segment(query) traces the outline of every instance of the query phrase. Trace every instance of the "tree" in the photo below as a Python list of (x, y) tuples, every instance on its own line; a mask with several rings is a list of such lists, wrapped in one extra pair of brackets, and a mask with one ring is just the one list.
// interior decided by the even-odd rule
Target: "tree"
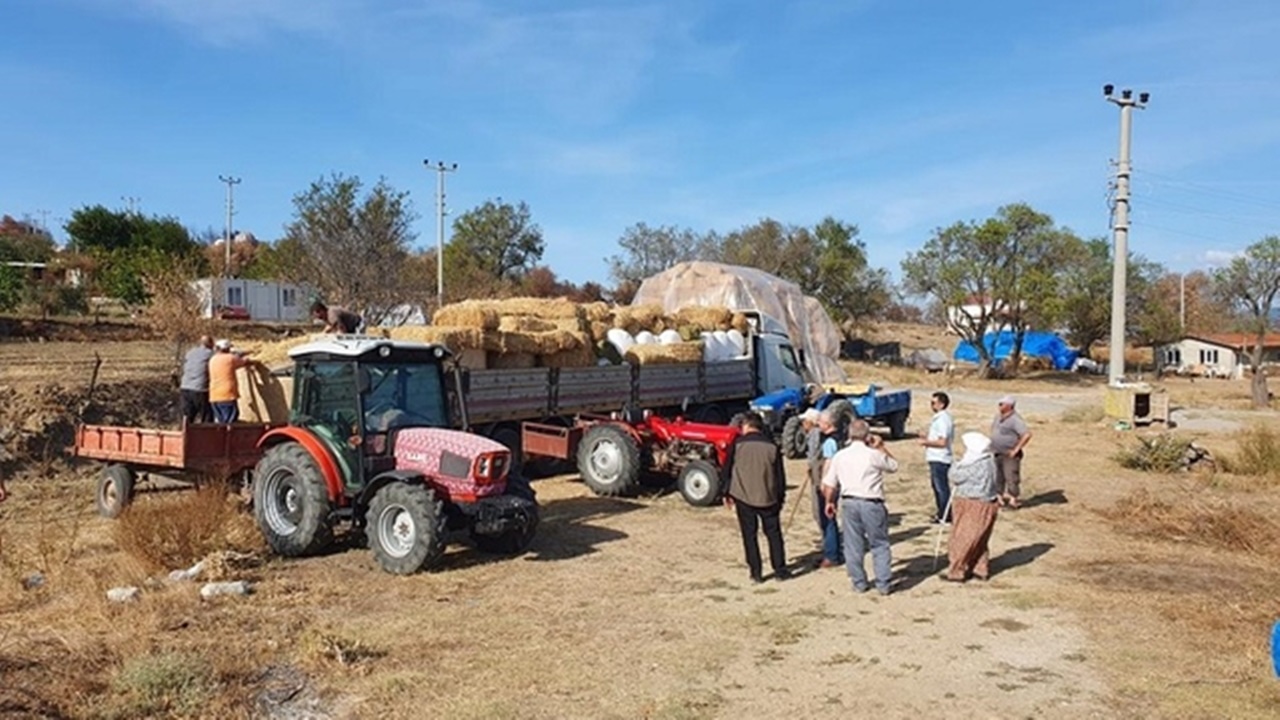
[(664, 271), (681, 262), (704, 259), (716, 254), (718, 242), (714, 235), (700, 236), (690, 229), (671, 226), (650, 227), (641, 221), (626, 229), (617, 242), (623, 252), (609, 257), (610, 275), (616, 286), (633, 285), (637, 287), (644, 279)]
[(201, 269), (207, 267), (199, 255), (200, 246), (185, 227), (175, 218), (143, 215), (135, 212), (113, 211), (99, 205), (75, 210), (64, 228), (70, 237), (74, 253), (88, 255), (96, 268), (93, 282), (103, 294), (134, 304), (146, 302), (149, 296), (142, 278), (148, 273), (177, 262), (193, 261)]
[(403, 272), (409, 254), (409, 247), (415, 236), (410, 228), (416, 217), (408, 200), (408, 193), (395, 190), (382, 179), (365, 194), (359, 178), (335, 174), (313, 182), (308, 189), (294, 197), (294, 219), (287, 227), (283, 244), (290, 254), (290, 279), (306, 281), (322, 293), (328, 303), (347, 306), (361, 313), (369, 325), (376, 325), (396, 307), (408, 301)]
[(1228, 266), (1214, 272), (1214, 292), (1222, 299), (1243, 310), (1242, 323), (1247, 331), (1253, 333), (1256, 339), (1250, 355), (1253, 372), (1251, 387), (1252, 401), (1255, 408), (1269, 407), (1269, 397), (1266, 376), (1261, 367), (1265, 336), (1271, 325), (1273, 304), (1280, 289), (1280, 236), (1267, 236), (1247, 247), (1242, 255), (1235, 257)]
[(22, 301), (23, 289), (23, 273), (21, 269), (12, 267), (5, 264), (0, 264), (0, 311), (8, 312), (15, 310)]
[[(1067, 340), (1086, 354), (1093, 345), (1109, 336), (1111, 317), (1111, 296), (1114, 277), (1112, 243), (1103, 237), (1086, 240), (1075, 239), (1069, 251), (1069, 259), (1060, 272), (1061, 324), (1067, 329)], [(1161, 301), (1157, 282), (1164, 271), (1163, 267), (1131, 252), (1127, 262), (1126, 296), (1127, 300), (1128, 336), (1143, 344), (1157, 344), (1174, 339), (1181, 332), (1177, 325), (1177, 306)]]
[(0, 261), (37, 262), (48, 262), (55, 254), (55, 245), (49, 233), (27, 220), (17, 220), (6, 214), (0, 219)]
[(545, 249), (545, 244), (539, 227), (532, 223), (528, 206), (522, 202), (514, 206), (499, 199), (490, 200), (458, 217), (453, 224), (453, 234), (445, 249), (445, 266), (451, 277), (456, 272), (475, 275), (501, 283), (518, 283), (541, 259)]

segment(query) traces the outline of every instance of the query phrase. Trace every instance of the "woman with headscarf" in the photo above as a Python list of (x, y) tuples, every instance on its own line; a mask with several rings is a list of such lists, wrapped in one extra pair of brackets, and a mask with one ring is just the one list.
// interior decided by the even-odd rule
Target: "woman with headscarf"
[(961, 438), (965, 451), (964, 456), (951, 468), (950, 477), (953, 488), (951, 500), (953, 521), (948, 549), (949, 565), (945, 580), (962, 583), (971, 576), (985, 581), (989, 576), (989, 541), (998, 512), (998, 494), (996, 490), (996, 462), (991, 447), (991, 440), (980, 432), (967, 432)]

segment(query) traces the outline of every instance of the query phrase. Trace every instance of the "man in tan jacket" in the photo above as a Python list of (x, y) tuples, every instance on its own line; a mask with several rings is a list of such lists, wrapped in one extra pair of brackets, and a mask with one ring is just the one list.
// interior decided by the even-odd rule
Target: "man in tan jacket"
[(747, 413), (742, 422), (742, 433), (733, 444), (723, 473), (724, 483), (728, 488), (724, 503), (736, 511), (751, 579), (755, 583), (763, 582), (762, 563), (758, 541), (758, 531), (762, 527), (769, 546), (770, 557), (775, 579), (781, 581), (789, 578), (780, 519), (785, 493), (785, 472), (781, 453), (777, 445), (763, 433), (763, 420), (757, 413)]

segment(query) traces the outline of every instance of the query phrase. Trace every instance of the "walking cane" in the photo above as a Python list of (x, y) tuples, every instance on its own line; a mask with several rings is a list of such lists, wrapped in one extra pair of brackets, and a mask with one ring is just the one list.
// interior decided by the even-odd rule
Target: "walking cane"
[(933, 564), (933, 571), (936, 572), (938, 568), (938, 561), (942, 539), (943, 531), (946, 526), (945, 519), (951, 515), (952, 500), (955, 494), (949, 496), (943, 513), (939, 519), (939, 525), (936, 537)]
[[(787, 534), (794, 520), (794, 517), (801, 501), (798, 499), (793, 505), (793, 507), (786, 524), (783, 529), (783, 535)], [(797, 498), (802, 497), (811, 479), (806, 471), (805, 479), (797, 495)]]

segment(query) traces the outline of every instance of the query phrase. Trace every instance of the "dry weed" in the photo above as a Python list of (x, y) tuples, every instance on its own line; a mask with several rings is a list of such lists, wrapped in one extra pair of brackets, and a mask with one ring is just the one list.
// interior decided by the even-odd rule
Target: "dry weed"
[(1186, 458), (1191, 445), (1190, 440), (1167, 433), (1162, 433), (1151, 438), (1137, 437), (1138, 443), (1134, 446), (1119, 450), (1114, 457), (1122, 467), (1149, 472), (1166, 473), (1174, 473), (1186, 469)]
[(1269, 427), (1262, 425), (1254, 425), (1239, 438), (1236, 454), (1222, 458), (1223, 470), (1234, 474), (1254, 476), (1272, 479), (1280, 478), (1280, 436)]
[(145, 496), (138, 498), (118, 520), (115, 526), (115, 538), (121, 549), (150, 570), (164, 570), (186, 567), (216, 551), (250, 552), (260, 549), (261, 541), (250, 516), (241, 509), (239, 499), (217, 483), (171, 497), (150, 498)]
[(207, 662), (192, 654), (172, 652), (145, 655), (128, 660), (112, 680), (111, 687), (116, 697), (105, 714), (111, 718), (158, 717), (203, 717), (205, 707), (216, 693), (218, 684), (213, 671)]
[(1208, 500), (1198, 496), (1180, 497), (1174, 502), (1161, 500), (1145, 489), (1139, 489), (1121, 498), (1112, 508), (1100, 511), (1102, 515), (1113, 521), (1121, 532), (1143, 538), (1188, 542), (1223, 549), (1262, 554), (1280, 552), (1280, 528), (1270, 518), (1256, 511), (1232, 506), (1224, 502)]
[(1061, 413), (1061, 420), (1068, 423), (1087, 424), (1092, 424), (1100, 422), (1106, 417), (1105, 410), (1101, 405), (1094, 403), (1087, 403), (1078, 405), (1068, 408)]

